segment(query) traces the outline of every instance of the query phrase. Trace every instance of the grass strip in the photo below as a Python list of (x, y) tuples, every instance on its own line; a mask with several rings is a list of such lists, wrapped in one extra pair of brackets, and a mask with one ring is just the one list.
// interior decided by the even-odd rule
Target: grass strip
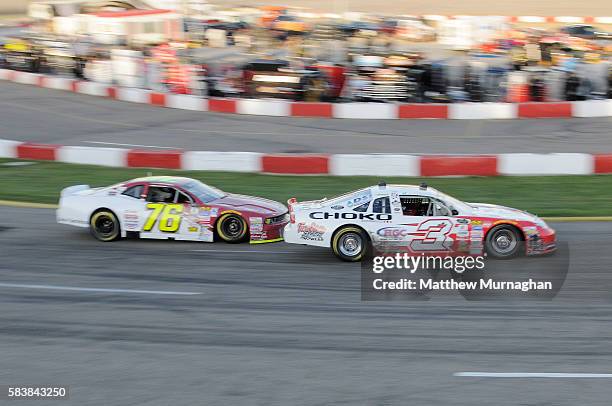
[[(382, 177), (359, 176), (349, 177), (323, 176), (287, 176), (226, 172), (185, 171), (154, 169), (118, 168), (39, 161), (33, 161), (29, 164), (13, 159), (0, 159), (0, 200), (6, 200), (41, 203), (57, 203), (62, 188), (78, 184), (88, 184), (92, 187), (103, 186), (146, 175), (177, 175), (195, 178), (229, 192), (260, 196), (283, 202), (291, 197), (306, 200), (330, 197), (349, 191), (378, 183)], [(460, 178), (384, 177), (386, 183), (417, 184), (424, 181), (429, 185), (467, 202), (483, 202), (503, 205), (523, 209), (542, 216), (552, 217), (595, 216), (612, 216), (612, 175), (577, 176), (464, 177)]]

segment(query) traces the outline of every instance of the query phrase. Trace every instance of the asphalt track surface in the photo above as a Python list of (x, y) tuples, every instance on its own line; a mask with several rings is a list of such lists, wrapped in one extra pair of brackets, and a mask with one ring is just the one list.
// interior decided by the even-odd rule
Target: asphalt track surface
[(369, 120), (323, 119), (253, 116), (176, 110), (131, 103), (0, 81), (0, 120), (2, 124), (0, 138), (34, 142), (108, 147), (225, 151), (239, 151), (297, 153), (445, 153), (477, 154), (523, 152), (539, 153), (556, 152), (578, 152), (593, 153), (612, 152), (611, 118), (526, 119), (522, 120)]
[(426, 301), (360, 302), (359, 266), (339, 262), (326, 250), (280, 243), (258, 246), (177, 242), (126, 240), (106, 244), (95, 241), (86, 230), (56, 225), (53, 210), (0, 207), (2, 260), (0, 264), (0, 350), (2, 362), (0, 383), (71, 385), (71, 400), (57, 404), (92, 405), (418, 405), (609, 405), (612, 392), (610, 379), (568, 378), (488, 378), (456, 377), (453, 373), (474, 371), (507, 372), (612, 373), (611, 261), (612, 223), (562, 223), (553, 225), (571, 249), (571, 268), (563, 290), (553, 301), (467, 301), (457, 294), (437, 295)]

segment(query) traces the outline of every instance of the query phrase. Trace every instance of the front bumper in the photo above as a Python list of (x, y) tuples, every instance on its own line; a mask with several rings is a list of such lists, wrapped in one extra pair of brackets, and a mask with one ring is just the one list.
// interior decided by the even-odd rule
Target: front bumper
[(250, 238), (250, 244), (269, 243), (283, 241), (283, 230), (287, 223), (287, 222), (280, 223), (271, 225), (265, 223), (262, 230), (263, 231), (255, 233), (251, 233)]
[(537, 233), (530, 235), (526, 235), (526, 245), (527, 255), (543, 255), (548, 254), (553, 252), (557, 250), (556, 237), (556, 232), (551, 228), (539, 228)]

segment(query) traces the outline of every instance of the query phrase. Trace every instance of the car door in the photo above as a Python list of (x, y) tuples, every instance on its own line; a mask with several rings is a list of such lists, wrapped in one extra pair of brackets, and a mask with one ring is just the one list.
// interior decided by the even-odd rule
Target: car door
[(146, 184), (136, 184), (130, 186), (120, 193), (115, 195), (113, 204), (115, 212), (120, 218), (122, 230), (126, 232), (140, 232), (144, 221), (144, 217), (146, 210), (145, 206), (146, 206), (145, 196)]
[(454, 240), (453, 236), (456, 229), (456, 219), (451, 214), (451, 212), (442, 201), (432, 197), (419, 195), (400, 195), (399, 198), (401, 209), (401, 217), (400, 230), (396, 232), (406, 243), (411, 252), (446, 252), (451, 250), (453, 245)]
[(146, 195), (146, 201), (144, 219), (140, 233), (141, 238), (204, 241), (211, 242), (215, 238), (209, 223), (211, 207), (201, 207), (189, 193), (179, 188), (163, 185), (149, 185)]
[(182, 221), (183, 205), (174, 203), (178, 192), (176, 188), (171, 186), (150, 184), (147, 188), (145, 198), (140, 233), (140, 238), (162, 239), (175, 238), (179, 232)]

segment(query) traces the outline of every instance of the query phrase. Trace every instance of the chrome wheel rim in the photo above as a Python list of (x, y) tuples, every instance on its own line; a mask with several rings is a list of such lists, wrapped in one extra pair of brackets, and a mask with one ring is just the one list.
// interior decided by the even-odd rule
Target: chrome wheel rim
[(507, 230), (500, 230), (495, 233), (492, 238), (492, 243), (494, 250), (500, 254), (507, 254), (512, 252), (516, 247), (518, 243), (516, 236), (511, 231)]
[(346, 233), (340, 238), (339, 245), (339, 249), (340, 253), (348, 257), (353, 257), (357, 255), (361, 252), (362, 248), (362, 237), (355, 233)]

